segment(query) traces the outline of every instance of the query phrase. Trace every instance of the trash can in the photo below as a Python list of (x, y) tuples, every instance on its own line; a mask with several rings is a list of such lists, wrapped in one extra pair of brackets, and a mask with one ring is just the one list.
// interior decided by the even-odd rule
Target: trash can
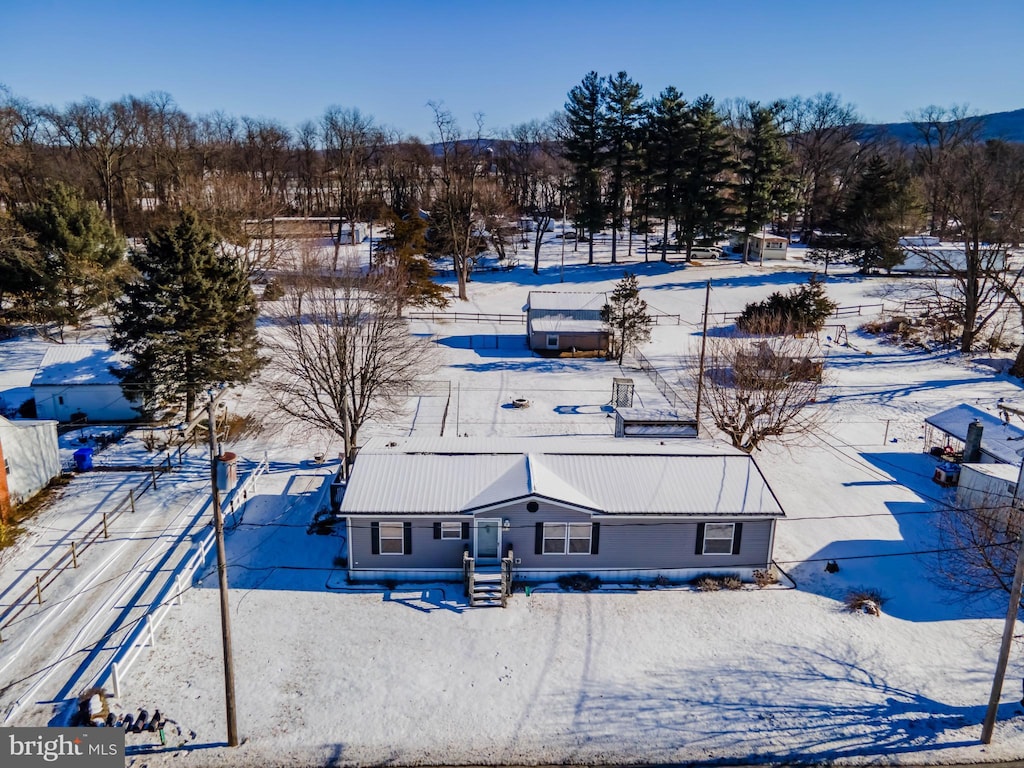
[(76, 471), (83, 472), (93, 469), (93, 449), (90, 447), (84, 447), (75, 451), (73, 455)]
[(217, 457), (217, 486), (220, 491), (227, 491), (233, 489), (237, 481), (237, 455), (231, 452), (226, 452)]

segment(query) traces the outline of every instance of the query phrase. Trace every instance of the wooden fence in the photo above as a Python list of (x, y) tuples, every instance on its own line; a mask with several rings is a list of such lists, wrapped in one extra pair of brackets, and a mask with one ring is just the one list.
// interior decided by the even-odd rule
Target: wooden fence
[(166, 457), (155, 465), (143, 468), (148, 471), (150, 476), (128, 491), (126, 495), (109, 510), (103, 510), (100, 521), (76, 541), (72, 541), (59, 557), (20, 594), (0, 614), (0, 642), (3, 641), (2, 631), (10, 626), (31, 604), (43, 604), (43, 593), (67, 568), (77, 568), (79, 559), (89, 548), (101, 538), (108, 538), (110, 526), (128, 509), (134, 514), (136, 501), (148, 490), (158, 488), (158, 474), (170, 471), (173, 467), (173, 456), (177, 456), (178, 466), (183, 462), (180, 445), (176, 452), (168, 451)]

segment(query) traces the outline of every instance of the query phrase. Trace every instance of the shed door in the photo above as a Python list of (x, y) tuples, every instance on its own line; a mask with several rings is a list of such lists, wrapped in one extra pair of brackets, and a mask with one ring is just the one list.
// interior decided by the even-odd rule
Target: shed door
[(491, 564), (498, 563), (499, 559), (500, 541), (501, 521), (496, 519), (481, 519), (476, 521), (475, 557), (478, 563), (485, 564)]

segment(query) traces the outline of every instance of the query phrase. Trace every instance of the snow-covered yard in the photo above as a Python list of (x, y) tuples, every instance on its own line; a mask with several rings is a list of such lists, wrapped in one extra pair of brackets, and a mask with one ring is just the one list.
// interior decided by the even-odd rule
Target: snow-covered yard
[[(756, 457), (788, 515), (778, 526), (774, 557), (788, 577), (776, 588), (716, 592), (606, 584), (593, 593), (565, 592), (552, 585), (514, 594), (507, 609), (469, 609), (459, 584), (350, 586), (343, 576), (344, 537), (307, 533), (334, 467), (310, 462), (314, 454), (338, 455), (331, 437), (269, 420), (263, 432), (226, 447), (246, 458), (271, 460), (241, 523), (227, 537), (240, 747), (226, 748), (217, 579), (212, 564), (158, 629), (156, 643), (131, 670), (115, 710), (158, 709), (174, 721), (166, 748), (151, 734), (127, 735), (132, 764), (202, 766), (760, 762), (937, 763), (1008, 760), (1024, 757), (1024, 709), (1018, 703), (1024, 663), (1015, 647), (993, 745), (979, 743), (1006, 603), (963, 604), (934, 577), (935, 511), (952, 497), (930, 479), (935, 461), (922, 452), (922, 418), (961, 401), (992, 412), (999, 397), (1019, 397), (1021, 385), (982, 361), (887, 347), (853, 330), (877, 308), (886, 278), (865, 279), (846, 272), (828, 279), (828, 294), (844, 306), (864, 305), (866, 316), (847, 318), (850, 346), (828, 342), (823, 429), (792, 444), (767, 446)], [(664, 398), (641, 370), (600, 360), (535, 358), (521, 344), (523, 326), (416, 320), (413, 329), (434, 339), (442, 365), (432, 379), (451, 383), (447, 430), (477, 436), (613, 433), (606, 410), (613, 376), (630, 376), (645, 407), (664, 406)], [(695, 350), (707, 279), (712, 279), (711, 311), (726, 314), (807, 279), (803, 264), (683, 266), (639, 263), (585, 266), (585, 253), (568, 254), (562, 284), (559, 246), (550, 245), (540, 277), (525, 268), (478, 275), (460, 312), (519, 313), (530, 289), (610, 290), (626, 268), (637, 271), (644, 297), (654, 309), (681, 316), (680, 325), (659, 325), (644, 352), (676, 387), (681, 361)], [(374, 434), (437, 434), (442, 411), (432, 389)], [(844, 610), (844, 595), (862, 587), (887, 596), (880, 618)], [(53, 722), (53, 705), (26, 707), (18, 725)], [(231, 409), (263, 411), (254, 388), (233, 397)], [(518, 396), (531, 400), (528, 410), (505, 407)]]

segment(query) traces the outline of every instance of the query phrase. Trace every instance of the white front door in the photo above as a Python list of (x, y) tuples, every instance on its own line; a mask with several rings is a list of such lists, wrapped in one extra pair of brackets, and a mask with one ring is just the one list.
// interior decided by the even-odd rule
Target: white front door
[(500, 559), (501, 519), (477, 519), (475, 527), (475, 539), (474, 550), (477, 563), (484, 564), (497, 564)]

